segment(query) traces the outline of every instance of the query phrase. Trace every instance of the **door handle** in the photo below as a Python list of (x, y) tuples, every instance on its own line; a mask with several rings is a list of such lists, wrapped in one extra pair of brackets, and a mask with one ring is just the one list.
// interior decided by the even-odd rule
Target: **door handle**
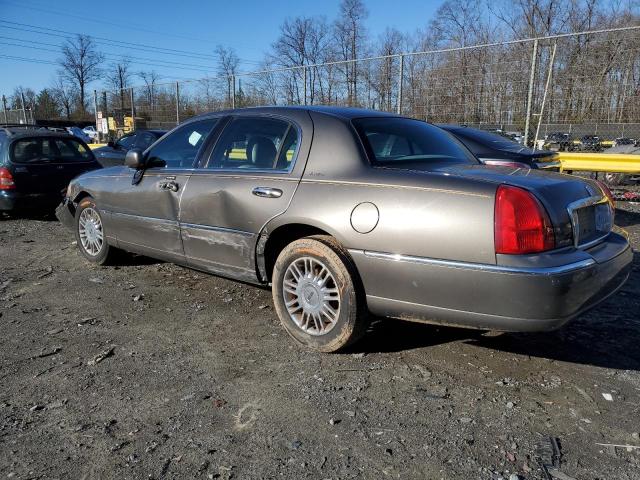
[(276, 188), (266, 187), (257, 187), (252, 190), (253, 195), (260, 197), (267, 198), (278, 198), (282, 196), (283, 192), (282, 190)]
[(159, 188), (165, 190), (169, 190), (175, 192), (179, 191), (179, 184), (173, 181), (169, 181), (165, 182), (160, 182), (159, 184)]

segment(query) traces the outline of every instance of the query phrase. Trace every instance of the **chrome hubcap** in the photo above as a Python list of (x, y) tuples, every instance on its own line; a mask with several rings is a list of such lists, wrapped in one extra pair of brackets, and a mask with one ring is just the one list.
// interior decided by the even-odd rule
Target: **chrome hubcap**
[(298, 327), (306, 333), (312, 335), (323, 335), (331, 331), (337, 322), (339, 317), (341, 301), (339, 291), (335, 279), (329, 270), (323, 263), (312, 257), (302, 257), (292, 262), (286, 270), (283, 281), (283, 288), (285, 305), (290, 317)]
[(82, 246), (87, 253), (92, 256), (96, 256), (102, 249), (104, 238), (103, 228), (100, 216), (94, 208), (88, 207), (81, 212), (79, 220), (79, 234)]

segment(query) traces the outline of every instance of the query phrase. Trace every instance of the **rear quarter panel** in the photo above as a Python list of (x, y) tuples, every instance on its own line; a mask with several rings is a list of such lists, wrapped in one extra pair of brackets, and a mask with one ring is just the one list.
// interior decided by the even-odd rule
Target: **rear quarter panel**
[[(269, 223), (269, 230), (288, 223), (310, 224), (333, 234), (346, 248), (481, 263), (495, 263), (493, 221), (495, 185), (476, 179), (468, 179), (443, 173), (419, 172), (374, 168), (369, 164), (359, 140), (349, 123), (318, 114), (312, 115), (314, 123), (314, 139), (304, 175), (287, 212)], [(366, 202), (374, 203), (379, 213), (377, 225), (368, 233), (359, 233), (352, 225), (352, 213), (356, 206)]]

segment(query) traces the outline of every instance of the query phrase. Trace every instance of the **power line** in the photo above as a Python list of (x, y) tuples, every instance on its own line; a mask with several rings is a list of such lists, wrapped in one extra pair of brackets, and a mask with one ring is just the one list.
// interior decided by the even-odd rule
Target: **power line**
[[(211, 60), (215, 60), (215, 56), (213, 55), (188, 51), (155, 46), (137, 43), (115, 40), (108, 38), (90, 35), (92, 39), (96, 40), (96, 43), (128, 48), (149, 52), (167, 55), (175, 55), (184, 56), (197, 59)], [(76, 35), (82, 35), (81, 33), (43, 27), (24, 23), (0, 20), (0, 23), (7, 24), (0, 27), (40, 34), (61, 37), (67, 39), (71, 38)], [(252, 61), (241, 59), (245, 63), (260, 63)], [(16, 25), (19, 27), (12, 27), (7, 25)]]
[[(164, 67), (186, 68), (186, 69), (207, 72), (211, 71), (213, 68), (205, 65), (200, 65), (178, 62), (167, 60), (162, 60), (140, 57), (135, 57), (127, 55), (123, 55), (107, 52), (102, 54), (112, 60), (129, 59), (137, 63), (153, 66)], [(51, 46), (60, 48), (62, 45), (49, 43), (4, 36), (0, 35), (0, 39), (3, 39), (35, 44), (38, 45)], [(56, 50), (45, 48), (39, 46), (23, 45), (6, 42), (0, 42), (1, 44), (52, 52), (56, 53), (60, 53), (60, 50)], [(153, 62), (151, 63), (141, 63), (143, 62)], [(197, 67), (195, 68), (188, 68), (189, 67)]]
[(129, 30), (133, 27), (140, 31), (161, 35), (164, 37), (168, 37), (180, 38), (200, 42), (208, 42), (208, 40), (164, 32), (151, 30), (139, 25), (128, 23), (126, 24), (99, 19), (90, 18), (88, 15), (75, 15), (68, 12), (62, 12), (34, 6), (21, 4), (5, 0), (4, 3), (15, 7), (28, 9), (48, 13), (54, 15), (62, 16), (66, 18), (74, 18), (82, 20), (86, 22), (90, 22), (108, 25)]
[(13, 60), (35, 63), (47, 64), (56, 65), (56, 63), (54, 62), (41, 59), (37, 59), (22, 57), (12, 56), (8, 55), (0, 54), (0, 58), (3, 58)]

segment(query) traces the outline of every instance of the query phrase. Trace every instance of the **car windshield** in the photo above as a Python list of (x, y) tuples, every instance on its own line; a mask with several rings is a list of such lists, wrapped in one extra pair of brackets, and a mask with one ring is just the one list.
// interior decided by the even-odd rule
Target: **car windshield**
[(450, 135), (444, 131), (422, 121), (404, 118), (373, 117), (352, 120), (354, 125), (364, 145), (368, 155), (374, 165), (387, 165), (403, 163), (443, 163), (450, 164), (463, 163), (472, 164), (478, 162), (468, 150)]

